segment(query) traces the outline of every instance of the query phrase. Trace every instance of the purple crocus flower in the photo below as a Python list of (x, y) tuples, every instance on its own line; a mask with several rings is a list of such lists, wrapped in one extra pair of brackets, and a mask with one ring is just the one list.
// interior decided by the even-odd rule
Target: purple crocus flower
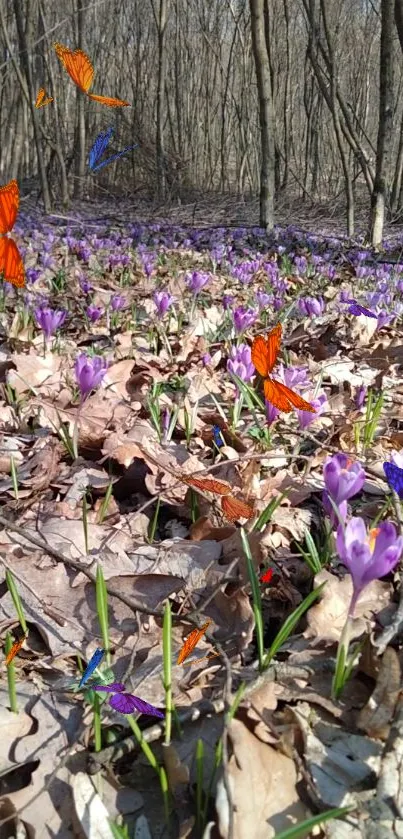
[(86, 310), (86, 314), (89, 320), (94, 323), (102, 317), (104, 311), (102, 307), (98, 307), (91, 303)]
[(82, 291), (84, 294), (88, 294), (92, 289), (92, 285), (89, 281), (84, 278), (80, 279), (80, 287)]
[(377, 324), (377, 331), (388, 325), (393, 321), (395, 316), (394, 313), (388, 313), (382, 309), (377, 316), (378, 321)]
[(234, 301), (234, 297), (232, 295), (224, 294), (222, 300), (224, 310), (226, 311), (232, 306)]
[(325, 489), (322, 496), (322, 500), (325, 510), (329, 514), (333, 527), (339, 522), (330, 502), (329, 497), (335, 503), (339, 510), (341, 517), (345, 519), (347, 512), (347, 500), (358, 493), (361, 490), (365, 480), (365, 472), (361, 466), (357, 461), (353, 462), (343, 453), (339, 453), (329, 458), (328, 458), (324, 465), (323, 471), (325, 483)]
[(49, 253), (45, 252), (41, 254), (41, 262), (44, 269), (53, 269), (55, 262), (54, 258), (53, 258)]
[(84, 401), (90, 392), (97, 387), (102, 382), (107, 370), (107, 360), (99, 356), (90, 357), (83, 353), (76, 358), (75, 365), (75, 373), (78, 385), (80, 390), (82, 401)]
[(162, 318), (173, 303), (173, 299), (172, 295), (167, 292), (161, 291), (155, 291), (153, 298), (157, 311), (158, 317)]
[(249, 382), (255, 374), (255, 368), (251, 360), (251, 349), (249, 345), (245, 344), (240, 344), (238, 347), (232, 346), (229, 359), (227, 361), (227, 370), (230, 374), (234, 374), (244, 382)]
[(91, 256), (91, 249), (87, 245), (85, 241), (80, 241), (76, 246), (76, 253), (79, 259), (86, 263), (88, 263)]
[(279, 416), (280, 412), (274, 405), (266, 400), (265, 399), (265, 404), (267, 423), (269, 427), (276, 419)]
[(325, 304), (323, 298), (304, 297), (306, 298), (300, 298), (298, 302), (298, 307), (300, 312), (308, 316), (320, 316), (323, 312), (325, 308)]
[(241, 333), (245, 330), (255, 322), (257, 317), (257, 312), (252, 309), (248, 309), (240, 305), (233, 313), (233, 317), (235, 329), (237, 333)]
[(120, 254), (115, 254), (113, 253), (108, 256), (107, 262), (107, 266), (111, 272), (114, 268), (115, 268), (121, 265), (121, 258)]
[(38, 327), (43, 330), (46, 339), (47, 341), (64, 322), (66, 318), (66, 311), (62, 310), (54, 310), (47, 306), (41, 306), (34, 310), (34, 314)]
[(201, 290), (205, 287), (210, 280), (210, 275), (204, 272), (197, 271), (193, 271), (190, 276), (186, 276), (186, 283), (189, 290), (195, 295), (199, 294)]
[(327, 397), (324, 392), (316, 397), (309, 398), (306, 394), (304, 397), (315, 409), (315, 413), (299, 410), (296, 411), (299, 427), (303, 430), (309, 426), (313, 422), (323, 413), (327, 405)]
[(339, 558), (348, 569), (352, 577), (353, 587), (353, 593), (348, 616), (353, 616), (357, 601), (362, 591), (371, 581), (384, 577), (395, 567), (399, 560), (403, 550), (403, 537), (397, 535), (396, 529), (393, 523), (385, 521), (380, 523), (378, 527), (367, 531), (364, 521), (361, 517), (353, 517), (343, 528), (340, 524), (337, 530), (336, 544)]
[(261, 290), (256, 291), (256, 300), (259, 306), (259, 308), (263, 308), (267, 306), (273, 302), (273, 295)]
[(41, 274), (41, 270), (39, 269), (31, 268), (27, 268), (26, 271), (27, 284), (32, 285), (37, 281)]
[(306, 257), (302, 256), (301, 257), (297, 256), (294, 259), (294, 267), (298, 274), (303, 274), (307, 271), (308, 263)]
[(359, 410), (363, 405), (366, 397), (367, 391), (367, 389), (363, 384), (356, 389), (354, 399), (356, 408)]
[(119, 311), (125, 307), (126, 303), (126, 298), (122, 295), (118, 294), (114, 294), (110, 299), (110, 307), (113, 312)]

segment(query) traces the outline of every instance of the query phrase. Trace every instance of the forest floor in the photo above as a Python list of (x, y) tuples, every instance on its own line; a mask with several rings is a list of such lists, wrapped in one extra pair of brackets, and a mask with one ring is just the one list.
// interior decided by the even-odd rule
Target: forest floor
[[(135, 201), (117, 205), (112, 213), (94, 202), (43, 217), (30, 198), (24, 199), (14, 232), (27, 270), (25, 290), (3, 284), (0, 297), (0, 629), (6, 655), (14, 641), (24, 641), (11, 662), (0, 664), (0, 826), (16, 835), (71, 837), (172, 837), (262, 839), (316, 835), (335, 839), (395, 835), (401, 820), (401, 648), (399, 641), (403, 608), (398, 561), (403, 553), (403, 452), (403, 236), (399, 228), (387, 232), (382, 253), (371, 253), (362, 236), (348, 243), (337, 214), (301, 210), (293, 227), (278, 225), (272, 237), (253, 224), (259, 202), (199, 200), (160, 210)], [(264, 400), (263, 379), (273, 370), (274, 385), (264, 385), (274, 401), (286, 398), (286, 411)], [(84, 684), (78, 684), (96, 649), (107, 651)], [(204, 627), (193, 649), (183, 641), (198, 627)], [(355, 653), (345, 673), (341, 651), (348, 648)]]

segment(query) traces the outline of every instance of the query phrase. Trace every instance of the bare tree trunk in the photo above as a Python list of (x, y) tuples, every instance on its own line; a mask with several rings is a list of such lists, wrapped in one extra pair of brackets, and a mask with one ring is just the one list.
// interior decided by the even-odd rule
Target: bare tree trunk
[[(14, 11), (18, 36), (19, 47), (21, 55), (21, 60), (25, 75), (34, 134), (35, 145), (37, 153), (39, 170), (44, 204), (45, 212), (49, 213), (51, 209), (51, 202), (50, 195), (42, 149), (40, 139), (40, 134), (37, 121), (37, 112), (35, 108), (34, 102), (36, 98), (33, 85), (26, 33), (23, 24), (24, 15), (21, 0), (14, 0)], [(30, 6), (27, 2), (25, 18), (27, 21), (27, 29), (30, 22), (32, 22), (34, 14), (34, 3)]]
[[(77, 90), (78, 128), (78, 147), (75, 164), (74, 198), (83, 199), (86, 158), (86, 145), (85, 106), (85, 97)], [(77, 40), (78, 48), (84, 50), (84, 4), (83, 0), (77, 0)]]
[[(54, 121), (56, 142), (53, 147), (59, 161), (61, 177), (62, 197), (63, 208), (67, 209), (69, 205), (69, 193), (65, 161), (63, 156), (58, 104), (55, 100), (54, 105)], [(47, 29), (42, 0), (39, 0), (39, 30), (40, 36), (45, 38), (43, 43), (47, 43), (46, 33)], [(51, 92), (56, 100), (56, 89), (54, 75), (51, 62), (49, 62), (48, 70), (51, 83)], [(41, 63), (43, 72), (45, 63), (44, 59)]]
[(399, 198), (401, 194), (403, 173), (403, 114), (402, 112), (398, 152), (396, 164), (390, 201), (390, 209), (392, 213), (398, 213), (399, 217), (401, 215), (401, 211), (399, 207)]
[(283, 111), (284, 133), (284, 170), (281, 188), (284, 192), (288, 186), (289, 168), (290, 140), (290, 135), (288, 114), (288, 110), (290, 103), (290, 68), (291, 64), (290, 51), (290, 35), (289, 28), (290, 20), (288, 0), (283, 0), (286, 31), (286, 40), (285, 44), (286, 54), (285, 83)]
[(403, 54), (403, 0), (395, 0), (394, 14), (395, 16), (395, 22), (398, 33), (399, 40), (402, 52)]
[(158, 68), (157, 91), (156, 116), (156, 157), (157, 179), (157, 193), (160, 200), (165, 199), (166, 187), (165, 153), (164, 142), (164, 94), (166, 82), (166, 64), (167, 66), (165, 43), (165, 32), (167, 23), (168, 7), (168, 0), (159, 0), (159, 11), (157, 25), (158, 49)]
[(352, 238), (354, 234), (354, 196), (352, 180), (349, 166), (348, 157), (343, 142), (343, 137), (340, 124), (339, 109), (337, 98), (337, 61), (335, 61), (334, 48), (327, 19), (326, 4), (326, 0), (320, 0), (325, 34), (328, 49), (331, 92), (332, 113), (334, 129), (335, 133), (344, 175), (346, 198), (347, 220), (347, 235)]
[(274, 117), (270, 71), (269, 61), (265, 36), (265, 25), (264, 0), (250, 0), (252, 44), (255, 64), (259, 102), (261, 149), (260, 198), (260, 225), (268, 231), (273, 230), (274, 224), (275, 157)]
[(370, 231), (371, 242), (373, 246), (379, 246), (382, 241), (386, 204), (389, 197), (393, 134), (394, 112), (394, 71), (393, 60), (394, 14), (395, 0), (381, 0), (381, 27), (379, 115), (375, 179), (371, 200)]

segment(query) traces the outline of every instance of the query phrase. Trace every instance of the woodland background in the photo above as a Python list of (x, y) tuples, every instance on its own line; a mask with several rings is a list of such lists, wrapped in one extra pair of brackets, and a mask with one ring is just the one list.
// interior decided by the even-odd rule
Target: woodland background
[[(274, 224), (274, 198), (315, 204), (340, 200), (346, 209), (347, 233), (354, 235), (356, 209), (368, 212), (373, 245), (381, 242), (384, 219), (399, 220), (403, 206), (403, 117), (402, 96), (403, 0), (211, 0), (98, 0), (94, 4), (77, 0), (0, 0), (0, 172), (2, 183), (17, 177), (23, 190), (39, 183), (46, 213), (60, 200), (66, 207), (71, 199), (134, 195), (182, 202), (195, 192), (234, 193), (247, 199), (260, 191), (260, 223), (269, 229)], [(71, 82), (52, 49), (55, 41), (87, 52), (96, 68), (92, 91), (128, 99), (133, 107), (113, 110), (88, 101)], [(95, 180), (87, 168), (87, 153), (99, 130), (114, 124), (116, 149), (137, 141), (140, 147), (131, 154), (131, 164), (106, 166)], [(40, 85), (45, 87), (56, 101), (38, 112), (33, 105)]]

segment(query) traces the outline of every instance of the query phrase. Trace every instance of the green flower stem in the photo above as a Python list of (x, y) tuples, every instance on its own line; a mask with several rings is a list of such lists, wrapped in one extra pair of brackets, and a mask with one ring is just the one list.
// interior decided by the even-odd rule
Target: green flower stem
[(172, 619), (170, 602), (167, 601), (164, 609), (163, 632), (163, 651), (164, 673), (165, 705), (166, 703), (165, 720), (165, 734), (164, 743), (167, 747), (171, 742), (172, 719), (172, 650), (171, 646), (172, 630)]

